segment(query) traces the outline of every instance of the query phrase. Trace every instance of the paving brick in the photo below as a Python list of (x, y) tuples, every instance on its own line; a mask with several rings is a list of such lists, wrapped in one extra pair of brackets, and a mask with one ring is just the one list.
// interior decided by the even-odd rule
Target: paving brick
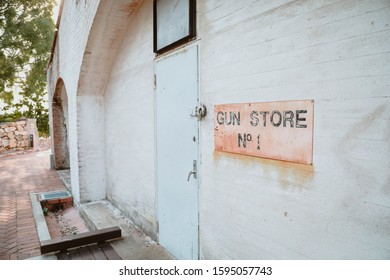
[(17, 242), (16, 241), (14, 242), (9, 244), (4, 247), (4, 248), (9, 249), (13, 248), (17, 246)]
[(5, 248), (0, 248), (0, 257), (3, 253), (4, 255), (8, 250)]
[[(17, 228), (19, 232), (27, 232), (25, 233), (32, 232), (30, 231), (35, 229), (35, 225), (19, 224), (18, 222)], [(34, 217), (29, 218), (32, 219), (34, 219)]]
[(10, 244), (14, 242), (16, 242), (17, 239), (16, 238), (12, 238), (6, 241), (5, 242), (6, 245)]
[(16, 226), (15, 228), (7, 231), (7, 235), (10, 236), (16, 235), (17, 231)]
[(29, 244), (31, 245), (18, 246), (18, 253), (22, 252), (27, 253), (31, 253), (36, 251), (40, 251), (40, 247), (39, 244)]
[[(0, 260), (9, 260), (24, 259), (40, 255), (39, 241), (29, 196), (29, 192), (42, 192), (66, 189), (55, 170), (50, 170), (50, 150), (38, 152), (4, 157), (0, 157)], [(12, 174), (12, 177), (7, 174)]]
[(7, 254), (12, 254), (17, 252), (18, 250), (19, 249), (15, 246), (16, 247), (11, 248), (6, 251)]
[(27, 237), (22, 238), (18, 238), (17, 242), (18, 244), (18, 246), (22, 246), (27, 244), (38, 243), (39, 243), (39, 242), (38, 238), (34, 236), (34, 237), (29, 238)]

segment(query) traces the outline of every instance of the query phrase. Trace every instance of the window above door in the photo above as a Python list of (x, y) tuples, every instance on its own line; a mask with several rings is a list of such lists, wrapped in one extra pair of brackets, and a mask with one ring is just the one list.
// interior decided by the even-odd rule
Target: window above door
[(153, 7), (154, 11), (153, 15), (154, 25), (154, 53), (160, 54), (186, 43), (196, 37), (196, 0), (154, 0)]

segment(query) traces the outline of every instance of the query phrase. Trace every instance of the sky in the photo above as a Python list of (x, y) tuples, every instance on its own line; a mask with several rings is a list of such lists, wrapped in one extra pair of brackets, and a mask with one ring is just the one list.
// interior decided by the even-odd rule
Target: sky
[(59, 9), (60, 4), (61, 0), (58, 0), (56, 1), (57, 3), (53, 10), (53, 19), (54, 23), (56, 23)]

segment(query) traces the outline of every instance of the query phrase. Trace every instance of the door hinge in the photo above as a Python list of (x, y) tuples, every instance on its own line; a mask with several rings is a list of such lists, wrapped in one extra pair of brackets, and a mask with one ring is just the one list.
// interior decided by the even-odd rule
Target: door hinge
[(155, 90), (157, 86), (156, 78), (156, 75), (154, 74), (153, 82), (154, 88)]

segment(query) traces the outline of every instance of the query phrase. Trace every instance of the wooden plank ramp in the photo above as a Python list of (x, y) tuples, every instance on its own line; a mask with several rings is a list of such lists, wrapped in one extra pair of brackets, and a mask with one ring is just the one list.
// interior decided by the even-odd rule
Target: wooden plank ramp
[(112, 247), (109, 243), (104, 243), (100, 244), (96, 244), (77, 248), (64, 252), (60, 252), (56, 253), (57, 259), (60, 260), (120, 260), (122, 259)]
[[(59, 252), (57, 255), (58, 259), (121, 259), (119, 255), (115, 251), (106, 241), (119, 238), (121, 237), (121, 230), (118, 226), (88, 232), (72, 235), (44, 241), (40, 242), (40, 246), (41, 254), (44, 254), (54, 252)], [(75, 248), (69, 252), (68, 250), (72, 248)], [(98, 244), (92, 245), (94, 243)]]

